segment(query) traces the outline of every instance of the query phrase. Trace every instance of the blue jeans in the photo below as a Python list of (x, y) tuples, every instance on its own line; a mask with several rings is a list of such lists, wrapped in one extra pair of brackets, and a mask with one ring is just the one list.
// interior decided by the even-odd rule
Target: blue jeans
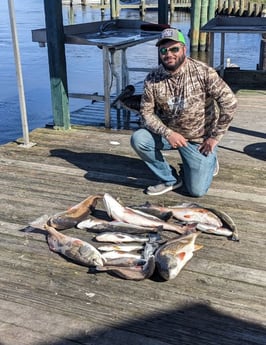
[(162, 155), (161, 150), (174, 150), (178, 150), (182, 160), (183, 166), (183, 183), (187, 191), (191, 196), (200, 197), (207, 193), (213, 179), (213, 173), (215, 168), (217, 157), (217, 146), (214, 151), (207, 156), (200, 153), (198, 149), (199, 143), (189, 142), (187, 146), (174, 149), (171, 146), (165, 138), (159, 135), (153, 133), (146, 129), (140, 129), (133, 133), (131, 140), (131, 145), (139, 156), (159, 179), (159, 180), (167, 185), (171, 185), (175, 184), (177, 180), (169, 164)]

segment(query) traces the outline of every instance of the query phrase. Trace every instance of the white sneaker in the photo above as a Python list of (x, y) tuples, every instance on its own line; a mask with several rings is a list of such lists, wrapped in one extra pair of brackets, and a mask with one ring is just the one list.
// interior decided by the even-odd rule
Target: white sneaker
[(182, 186), (182, 181), (181, 179), (178, 181), (173, 185), (167, 185), (163, 183), (153, 186), (149, 186), (146, 190), (146, 194), (151, 195), (160, 195), (165, 193), (176, 189)]

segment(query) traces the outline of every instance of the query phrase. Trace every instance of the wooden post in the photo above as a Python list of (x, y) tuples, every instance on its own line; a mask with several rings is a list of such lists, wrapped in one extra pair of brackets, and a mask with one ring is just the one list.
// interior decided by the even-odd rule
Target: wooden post
[(62, 129), (70, 129), (70, 119), (69, 106), (67, 82), (66, 64), (64, 40), (64, 32), (62, 14), (62, 4), (61, 0), (44, 0), (45, 14), (46, 29), (49, 65), (52, 102), (54, 122), (55, 128)]
[[(217, 5), (217, 1), (215, 0), (209, 0), (208, 15), (208, 21), (209, 21), (215, 17), (215, 13)], [(207, 33), (206, 44), (206, 51), (210, 51), (212, 49), (211, 46), (211, 37), (210, 33)]]
[(191, 34), (190, 49), (193, 53), (193, 51), (198, 51), (199, 41), (200, 22), (201, 12), (201, 0), (192, 0), (192, 4), (191, 23)]
[(208, 21), (214, 18), (215, 16), (216, 6), (217, 8), (216, 4), (216, 0), (209, 0), (208, 16)]
[[(202, 0), (201, 3), (201, 9), (200, 24), (200, 28), (208, 22), (208, 5), (209, 1), (207, 0)], [(206, 46), (207, 34), (206, 32), (200, 32), (199, 37), (199, 49), (200, 51), (204, 51), (206, 50)]]

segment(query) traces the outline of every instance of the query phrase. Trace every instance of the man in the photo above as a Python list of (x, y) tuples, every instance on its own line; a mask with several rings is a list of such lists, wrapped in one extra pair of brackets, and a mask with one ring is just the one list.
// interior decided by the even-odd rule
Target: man
[[(201, 197), (208, 191), (214, 176), (218, 171), (217, 145), (227, 130), (233, 118), (237, 103), (235, 96), (227, 84), (222, 80), (214, 69), (201, 62), (186, 56), (186, 48), (184, 36), (181, 32), (174, 28), (164, 29), (156, 45), (159, 49), (161, 65), (147, 75), (144, 84), (144, 91), (142, 96), (140, 114), (145, 126), (134, 133), (131, 138), (131, 146), (158, 178), (158, 184), (147, 188), (146, 193), (150, 195), (159, 195), (178, 188), (183, 184), (190, 196)], [(161, 151), (170, 149), (178, 150), (182, 160), (182, 177), (176, 174), (162, 155)]]

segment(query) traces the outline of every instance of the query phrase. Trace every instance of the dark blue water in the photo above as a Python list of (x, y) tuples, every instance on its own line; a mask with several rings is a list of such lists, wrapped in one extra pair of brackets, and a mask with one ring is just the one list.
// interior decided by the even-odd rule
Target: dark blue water
[[(14, 0), (16, 22), (19, 44), (27, 111), (28, 125), (30, 130), (39, 127), (43, 127), (48, 123), (52, 122), (52, 118), (47, 48), (40, 48), (37, 43), (32, 42), (31, 35), (31, 30), (45, 27), (43, 0)], [(15, 140), (22, 136), (21, 121), (17, 83), (8, 8), (8, 2), (4, 0), (1, 4), (0, 37), (0, 91), (0, 144)], [(102, 51), (96, 47), (73, 45), (67, 45), (66, 49), (67, 67), (69, 91), (72, 92), (103, 93), (102, 75)], [(228, 39), (226, 47), (228, 47), (225, 57), (230, 57), (232, 62), (240, 65), (242, 69), (257, 69), (260, 35), (243, 35), (231, 34)], [(148, 42), (128, 50), (128, 63), (130, 67), (150, 67), (157, 65), (157, 50), (154, 46), (155, 42)], [(63, 6), (63, 19), (65, 25), (102, 20), (100, 10), (75, 5), (72, 11), (69, 6)], [(180, 28), (187, 37), (190, 26), (190, 15), (186, 12), (178, 12), (172, 19), (172, 26)], [(122, 10), (119, 18), (134, 19), (139, 19), (138, 11), (132, 10)], [(89, 101), (70, 99), (70, 112), (87, 104)], [(148, 11), (144, 20), (157, 23), (157, 11)], [(130, 82), (135, 82), (144, 78), (145, 74), (137, 73), (131, 76)], [(219, 60), (219, 37), (216, 44), (217, 50), (214, 59)], [(110, 19), (110, 13), (106, 10), (105, 20)]]

